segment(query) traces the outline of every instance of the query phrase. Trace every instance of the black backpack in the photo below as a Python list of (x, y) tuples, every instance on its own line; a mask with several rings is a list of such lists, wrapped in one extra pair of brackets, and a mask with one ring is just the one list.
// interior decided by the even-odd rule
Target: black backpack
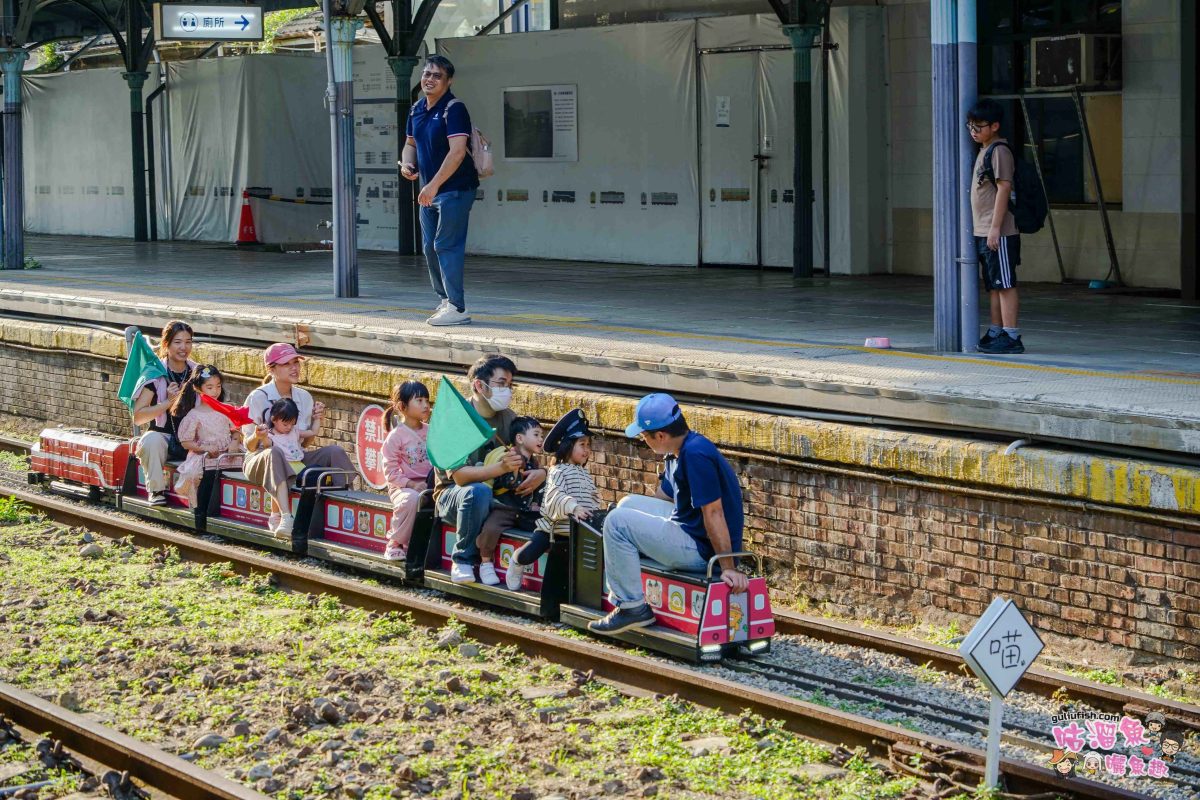
[(1023, 160), (1008, 142), (998, 142), (988, 147), (984, 154), (983, 167), (983, 175), (995, 183), (995, 179), (992, 166), (992, 151), (999, 146), (1007, 147), (1014, 158), (1014, 176), (1013, 181), (1016, 200), (1009, 199), (1009, 207), (1018, 231), (1023, 234), (1031, 234), (1040, 231), (1044, 225), (1048, 215), (1048, 202), (1036, 169), (1032, 164)]

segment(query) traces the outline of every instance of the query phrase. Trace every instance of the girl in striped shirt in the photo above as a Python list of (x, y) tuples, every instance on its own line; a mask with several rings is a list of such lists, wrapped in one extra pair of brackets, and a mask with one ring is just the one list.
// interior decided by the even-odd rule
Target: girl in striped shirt
[(552, 535), (569, 535), (570, 517), (585, 521), (598, 509), (597, 488), (586, 467), (591, 454), (590, 432), (586, 418), (580, 409), (573, 409), (556, 423), (544, 441), (544, 451), (555, 453), (555, 463), (549, 472), (541, 507), (541, 516), (529, 541), (514, 553), (507, 569), (505, 580), (507, 588), (515, 592), (521, 588), (526, 565), (531, 565), (549, 549)]

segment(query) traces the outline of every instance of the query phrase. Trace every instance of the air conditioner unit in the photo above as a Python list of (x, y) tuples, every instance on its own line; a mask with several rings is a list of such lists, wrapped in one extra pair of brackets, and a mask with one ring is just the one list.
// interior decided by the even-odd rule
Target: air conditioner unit
[(1077, 34), (1068, 36), (1032, 38), (1030, 50), (1030, 88), (1039, 89), (1065, 88), (1075, 86), (1101, 88), (1119, 88), (1121, 84), (1121, 36), (1112, 34)]

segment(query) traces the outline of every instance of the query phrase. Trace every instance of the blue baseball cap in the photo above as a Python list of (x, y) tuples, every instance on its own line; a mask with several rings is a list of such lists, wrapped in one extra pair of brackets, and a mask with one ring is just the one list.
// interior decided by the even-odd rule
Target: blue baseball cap
[(682, 418), (683, 414), (678, 404), (673, 397), (664, 393), (654, 393), (644, 397), (638, 402), (633, 423), (624, 430), (628, 438), (635, 438), (644, 432), (660, 430)]

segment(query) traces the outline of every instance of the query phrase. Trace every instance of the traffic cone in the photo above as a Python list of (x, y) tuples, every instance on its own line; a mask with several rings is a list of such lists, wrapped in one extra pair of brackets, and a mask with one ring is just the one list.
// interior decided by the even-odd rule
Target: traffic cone
[(236, 244), (239, 246), (254, 245), (260, 244), (257, 234), (249, 199), (248, 191), (244, 189), (242, 195), (243, 200), (241, 211)]

